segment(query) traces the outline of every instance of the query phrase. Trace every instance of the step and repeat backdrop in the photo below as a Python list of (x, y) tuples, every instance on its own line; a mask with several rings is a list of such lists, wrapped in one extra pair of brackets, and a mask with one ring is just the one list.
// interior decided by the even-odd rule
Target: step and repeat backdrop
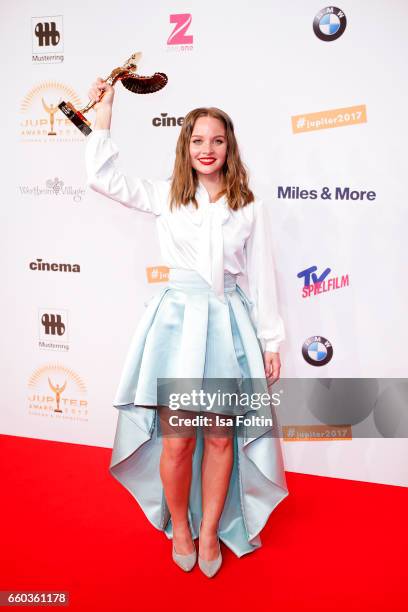
[[(3, 48), (2, 116), (3, 166), (1, 221), (2, 267), (2, 433), (65, 442), (112, 447), (117, 413), (111, 405), (130, 340), (148, 300), (168, 282), (167, 270), (161, 258), (153, 215), (130, 209), (87, 188), (85, 166), (86, 137), (57, 108), (62, 99), (81, 109), (88, 103), (87, 91), (97, 76), (105, 78), (134, 52), (143, 52), (137, 74), (148, 76), (158, 71), (168, 74), (168, 86), (153, 95), (136, 95), (117, 83), (111, 133), (120, 153), (117, 164), (130, 174), (155, 179), (171, 176), (177, 138), (186, 112), (200, 106), (217, 106), (232, 117), (243, 160), (248, 169), (252, 190), (269, 204), (279, 299), (288, 337), (281, 348), (282, 378), (297, 380), (291, 405), (308, 406), (312, 421), (286, 420), (281, 441), (288, 471), (407, 486), (408, 482), (408, 450), (406, 440), (407, 306), (407, 220), (407, 87), (406, 72), (408, 5), (404, 0), (343, 2), (336, 7), (305, 0), (175, 2), (53, 2), (24, 0), (1, 5), (1, 44)], [(311, 390), (311, 381), (326, 379), (325, 393), (336, 398), (338, 409), (360, 400), (334, 428), (329, 426), (324, 394)], [(96, 116), (92, 110), (87, 115), (93, 125)]]

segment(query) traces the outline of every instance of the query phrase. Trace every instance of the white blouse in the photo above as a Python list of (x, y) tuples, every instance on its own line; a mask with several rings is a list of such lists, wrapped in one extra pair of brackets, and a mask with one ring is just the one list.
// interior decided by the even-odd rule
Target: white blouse
[(111, 137), (110, 129), (96, 129), (87, 137), (85, 153), (88, 186), (130, 208), (155, 214), (163, 266), (196, 270), (210, 285), (219, 299), (225, 303), (224, 286), (224, 270), (234, 274), (247, 274), (249, 298), (253, 303), (251, 314), (263, 351), (278, 352), (280, 343), (285, 339), (284, 324), (278, 313), (274, 264), (271, 243), (268, 233), (269, 225), (266, 206), (259, 199), (236, 211), (230, 210), (225, 195), (212, 204), (204, 185), (200, 181), (195, 195), (200, 208), (195, 208), (193, 203), (170, 210), (168, 203), (171, 180), (154, 180), (125, 175), (115, 163), (120, 152)]

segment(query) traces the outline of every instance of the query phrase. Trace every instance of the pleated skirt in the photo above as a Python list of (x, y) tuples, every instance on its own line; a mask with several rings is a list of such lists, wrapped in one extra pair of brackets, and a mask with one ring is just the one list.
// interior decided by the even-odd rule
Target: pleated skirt
[[(208, 283), (194, 270), (170, 268), (168, 284), (149, 301), (131, 340), (113, 402), (119, 412), (109, 471), (134, 497), (153, 526), (172, 538), (172, 524), (164, 493), (159, 470), (162, 441), (157, 405), (163, 404), (160, 383), (182, 380), (184, 385), (202, 383), (201, 388), (210, 390), (212, 382), (226, 381), (231, 392), (234, 386), (249, 393), (268, 393), (261, 348), (251, 316), (252, 303), (236, 282), (236, 276), (226, 272), (224, 276), (225, 304), (219, 300)], [(241, 426), (234, 429), (234, 458), (229, 487), (218, 529), (219, 538), (239, 557), (261, 547), (260, 534), (273, 510), (288, 494), (280, 442), (279, 425), (274, 408), (271, 403), (255, 411), (239, 405), (217, 407), (215, 412), (227, 415), (253, 414), (273, 421), (273, 425), (259, 428)], [(192, 466), (193, 474), (189, 500), (188, 515), (193, 538), (197, 537), (202, 514), (201, 493), (201, 466), (204, 444), (201, 426), (196, 426), (197, 437)], [(203, 408), (199, 406), (183, 406), (183, 410), (199, 413)]]

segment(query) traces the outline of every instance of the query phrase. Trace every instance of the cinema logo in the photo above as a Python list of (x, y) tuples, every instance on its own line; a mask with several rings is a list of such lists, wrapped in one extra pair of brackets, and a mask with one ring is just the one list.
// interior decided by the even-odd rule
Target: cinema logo
[(39, 348), (47, 350), (61, 351), (65, 352), (69, 350), (68, 337), (68, 311), (64, 309), (45, 308), (41, 308), (38, 313), (39, 331)]
[(63, 50), (64, 52), (63, 39), (63, 15), (52, 16), (32, 17), (32, 23), (31, 27), (32, 31), (32, 61), (35, 63), (62, 63), (64, 60)]
[(21, 119), (20, 124), (20, 142), (37, 142), (53, 144), (64, 142), (83, 142), (84, 136), (59, 109), (58, 104), (63, 100), (71, 102), (75, 107), (80, 108), (83, 104), (74, 89), (58, 81), (47, 81), (34, 86), (23, 98), (20, 108)]
[(184, 121), (184, 116), (176, 117), (168, 116), (168, 113), (161, 113), (159, 117), (154, 117), (152, 120), (152, 125), (155, 127), (171, 127), (182, 126)]
[(349, 126), (368, 122), (367, 121), (366, 105), (357, 105), (355, 106), (345, 107), (336, 109), (324, 110), (306, 114), (291, 116), (292, 130), (294, 134), (309, 132), (324, 129)]
[(302, 296), (303, 298), (307, 298), (329, 292), (335, 290), (342, 289), (350, 286), (349, 276), (348, 274), (327, 278), (331, 272), (331, 268), (327, 268), (319, 274), (317, 272), (317, 266), (312, 266), (304, 270), (300, 271), (297, 275), (298, 278), (303, 279)]
[(28, 381), (29, 394), (27, 399), (29, 414), (50, 419), (74, 422), (88, 422), (88, 413), (87, 388), (81, 377), (73, 370), (61, 364), (54, 363), (43, 366), (35, 370)]
[(34, 261), (29, 262), (29, 269), (32, 271), (41, 271), (66, 272), (73, 272), (80, 273), (80, 264), (61, 263), (51, 262), (53, 263), (45, 262), (42, 258), (38, 258)]
[(44, 186), (35, 185), (31, 186), (25, 185), (20, 185), (18, 188), (21, 195), (25, 196), (25, 195), (38, 197), (43, 196), (52, 196), (69, 197), (75, 202), (81, 202), (86, 190), (81, 187), (74, 187), (71, 185), (66, 185), (62, 179), (58, 177), (54, 177), (53, 179), (47, 179), (44, 184)]
[(193, 50), (193, 35), (186, 33), (191, 24), (192, 20), (192, 15), (187, 13), (181, 14), (169, 14), (169, 20), (171, 24), (175, 24), (173, 29), (168, 38), (166, 47), (167, 51), (186, 52)]

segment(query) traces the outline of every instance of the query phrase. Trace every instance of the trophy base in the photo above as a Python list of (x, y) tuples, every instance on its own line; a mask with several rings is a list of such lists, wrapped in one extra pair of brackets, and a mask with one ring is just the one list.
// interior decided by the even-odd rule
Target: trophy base
[(85, 136), (89, 135), (93, 130), (89, 127), (91, 122), (87, 120), (81, 112), (75, 109), (73, 105), (69, 102), (62, 101), (58, 106), (60, 109), (66, 116)]

